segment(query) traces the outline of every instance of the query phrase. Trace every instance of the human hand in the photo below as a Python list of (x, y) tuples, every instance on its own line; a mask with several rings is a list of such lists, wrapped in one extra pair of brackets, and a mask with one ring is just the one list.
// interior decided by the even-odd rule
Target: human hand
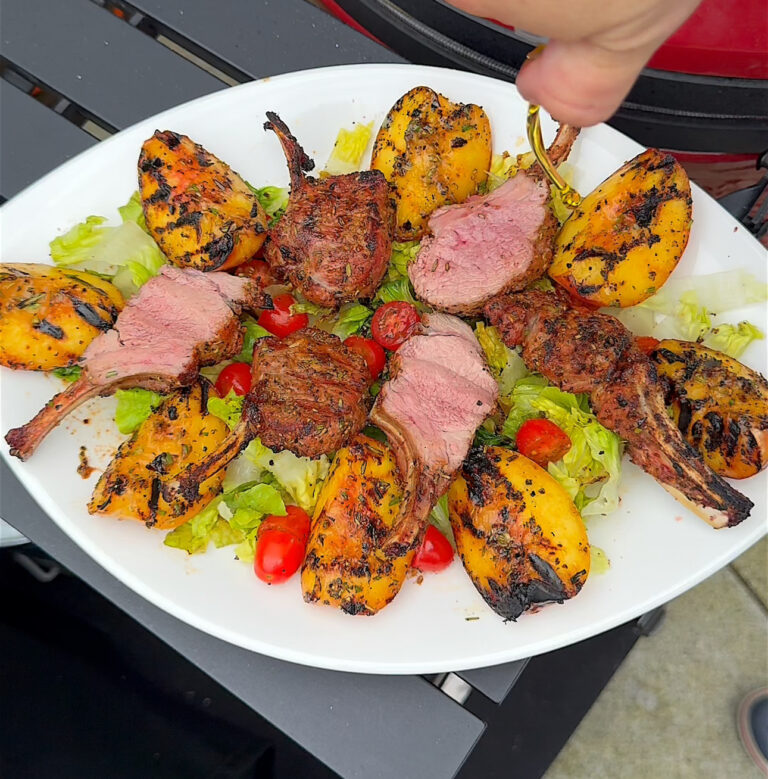
[(452, 4), (474, 15), (491, 18), (550, 40), (541, 55), (523, 65), (516, 83), (521, 95), (530, 102), (542, 105), (557, 121), (578, 126), (589, 126), (608, 119), (617, 109), (630, 90), (641, 70), (654, 52), (693, 12), (701, 0), (538, 0), (447, 0)]

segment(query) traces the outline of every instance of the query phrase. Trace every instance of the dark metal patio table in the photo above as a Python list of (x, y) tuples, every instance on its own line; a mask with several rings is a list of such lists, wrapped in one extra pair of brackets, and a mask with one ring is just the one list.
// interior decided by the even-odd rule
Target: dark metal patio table
[[(432, 677), (346, 674), (302, 667), (246, 651), (202, 633), (154, 607), (119, 582), (79, 549), (40, 509), (3, 463), (0, 475), (0, 515), (51, 556), (114, 603), (343, 777), (430, 777), (515, 775), (540, 776), (641, 632), (635, 623), (546, 657), (491, 668)], [(402, 62), (401, 58), (301, 0), (132, 0), (3, 0), (0, 16), (2, 46), (0, 92), (0, 196), (6, 200), (57, 165), (134, 122), (188, 100), (247, 80), (305, 68), (361, 62)], [(579, 667), (578, 675), (563, 670)]]

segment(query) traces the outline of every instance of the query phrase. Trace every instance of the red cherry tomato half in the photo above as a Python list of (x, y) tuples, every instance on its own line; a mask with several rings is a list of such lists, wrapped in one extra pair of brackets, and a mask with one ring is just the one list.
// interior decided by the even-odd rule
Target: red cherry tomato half
[(244, 276), (255, 280), (261, 289), (276, 283), (276, 279), (270, 267), (266, 261), (257, 259), (253, 259), (239, 265), (235, 270), (235, 274), (239, 276)]
[(528, 420), (520, 428), (517, 435), (516, 444), (518, 451), (541, 466), (546, 468), (548, 462), (555, 462), (562, 458), (571, 448), (571, 441), (569, 437), (559, 426), (547, 419), (542, 418)]
[(660, 343), (659, 339), (648, 336), (643, 336), (634, 338), (636, 345), (640, 351), (647, 355), (650, 355)]
[(245, 363), (235, 362), (225, 367), (218, 376), (215, 386), (216, 390), (220, 397), (225, 397), (231, 391), (240, 396), (246, 395), (250, 389), (252, 381), (251, 372), (251, 366)]
[(304, 510), (297, 506), (289, 504), (286, 508), (287, 515), (283, 516), (277, 516), (271, 515), (264, 520), (270, 520), (272, 526), (280, 526), (281, 528), (293, 533), (303, 540), (304, 545), (306, 545), (310, 533), (311, 521), (309, 516)]
[(430, 524), (427, 528), (422, 544), (413, 559), (411, 566), (425, 572), (438, 572), (449, 566), (453, 559), (454, 551), (449, 541), (435, 526)]
[(348, 349), (362, 356), (365, 360), (372, 378), (375, 380), (382, 372), (386, 364), (386, 354), (383, 348), (374, 340), (365, 338), (361, 336), (354, 335), (348, 337), (344, 342)]
[(291, 307), (297, 301), (288, 293), (273, 297), (273, 309), (263, 311), (259, 316), (258, 324), (275, 336), (282, 338), (307, 326), (309, 320), (307, 314), (291, 314)]
[(257, 577), (269, 584), (277, 584), (288, 580), (299, 568), (303, 562), (310, 530), (310, 518), (303, 510), (296, 506), (286, 506), (287, 516), (270, 515), (263, 520), (258, 532), (254, 560), (254, 570)]
[(415, 331), (421, 320), (418, 311), (412, 304), (402, 301), (393, 301), (383, 305), (377, 309), (372, 318), (371, 327), (373, 338), (382, 346), (390, 350), (397, 350)]
[(268, 584), (277, 584), (285, 582), (296, 572), (303, 562), (306, 547), (296, 535), (287, 531), (276, 529), (268, 529), (259, 532), (255, 551), (254, 568), (257, 577)]

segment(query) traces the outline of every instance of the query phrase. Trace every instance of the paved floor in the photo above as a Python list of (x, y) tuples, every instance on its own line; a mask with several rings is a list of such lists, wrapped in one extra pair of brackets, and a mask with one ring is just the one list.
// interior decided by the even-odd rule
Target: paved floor
[(665, 620), (656, 633), (639, 641), (547, 773), (544, 779), (657, 779), (758, 779), (763, 775), (745, 754), (735, 728), (735, 712), (742, 697), (755, 688), (768, 684), (768, 539), (764, 539), (733, 564), (669, 604)]

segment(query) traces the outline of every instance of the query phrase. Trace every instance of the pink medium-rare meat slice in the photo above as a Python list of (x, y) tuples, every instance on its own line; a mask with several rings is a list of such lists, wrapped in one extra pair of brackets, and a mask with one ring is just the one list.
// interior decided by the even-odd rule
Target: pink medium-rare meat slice
[[(241, 302), (249, 302), (254, 284), (243, 283), (243, 278), (222, 273), (208, 274), (191, 270), (184, 271), (168, 267), (156, 279), (145, 284), (117, 319), (114, 329), (90, 344), (83, 357), (93, 382), (104, 385), (110, 378), (120, 377), (152, 372), (162, 375), (186, 375), (190, 370), (194, 379), (200, 366), (218, 357), (222, 340), (228, 344), (240, 329), (234, 312), (240, 312)], [(205, 279), (207, 275), (227, 277), (217, 284), (215, 280)]]
[(271, 305), (271, 301), (252, 280), (219, 272), (207, 273), (165, 266), (159, 275), (147, 281), (118, 316), (114, 328), (94, 339), (81, 358), (82, 374), (78, 380), (56, 396), (27, 425), (11, 430), (6, 436), (12, 454), (26, 460), (47, 434), (70, 412), (90, 397), (109, 395), (122, 388), (142, 388), (163, 392), (193, 383), (203, 365), (213, 364), (236, 354), (242, 346), (242, 330), (237, 316), (242, 309), (254, 309)]
[(569, 307), (563, 294), (529, 290), (499, 297), (486, 304), (485, 311), (488, 321), (499, 329), (502, 339), (510, 347), (522, 345), (522, 356), (529, 368), (539, 372), (562, 389), (573, 392), (587, 392), (598, 420), (625, 440), (629, 457), (676, 498), (715, 528), (736, 525), (749, 516), (753, 503), (708, 467), (697, 451), (688, 444), (667, 412), (665, 401), (667, 387), (651, 360), (637, 348), (631, 335), (616, 318), (590, 310)]
[[(538, 166), (520, 172), (489, 194), (470, 197), (464, 203), (437, 209), (428, 220), (430, 235), (423, 240), (420, 251), (408, 270), (416, 294), (420, 299), (441, 310), (462, 314), (477, 314), (485, 302), (497, 294), (520, 289), (543, 275), (552, 261), (554, 238), (559, 226), (549, 206), (550, 188)], [(574, 128), (562, 126), (549, 152), (557, 163), (566, 157), (578, 131)]]
[(408, 339), (393, 356), (390, 366), (390, 378), (383, 386), (371, 413), (371, 420), (386, 433), (394, 450), (400, 471), (406, 483), (405, 494), (390, 535), (383, 547), (386, 555), (397, 556), (420, 543), (430, 509), (448, 487), (451, 478), (466, 456), (477, 428), (495, 407), (499, 388), (487, 369), (482, 351), (471, 329), (460, 320), (438, 314), (425, 316), (422, 331)]
[(417, 297), (435, 307), (445, 311), (468, 314), (477, 312), (488, 298), (513, 288), (518, 289), (542, 275), (552, 260), (552, 241), (558, 225), (548, 206), (549, 188), (544, 182), (522, 175), (517, 175), (486, 196), (473, 196), (463, 204), (440, 209), (431, 216), (429, 222), (430, 235), (423, 240), (421, 249), (408, 270)]
[(390, 258), (395, 225), (395, 205), (387, 180), (379, 170), (370, 170), (321, 178), (312, 178), (304, 175), (315, 166), (285, 125), (276, 114), (268, 111), (265, 129), (272, 129), (278, 137), (287, 159), (291, 183), (290, 197), (285, 213), (271, 228), (264, 258), (277, 273), (286, 275), (290, 281), (309, 301), (324, 307), (337, 307), (343, 303), (372, 296), (386, 271)]

